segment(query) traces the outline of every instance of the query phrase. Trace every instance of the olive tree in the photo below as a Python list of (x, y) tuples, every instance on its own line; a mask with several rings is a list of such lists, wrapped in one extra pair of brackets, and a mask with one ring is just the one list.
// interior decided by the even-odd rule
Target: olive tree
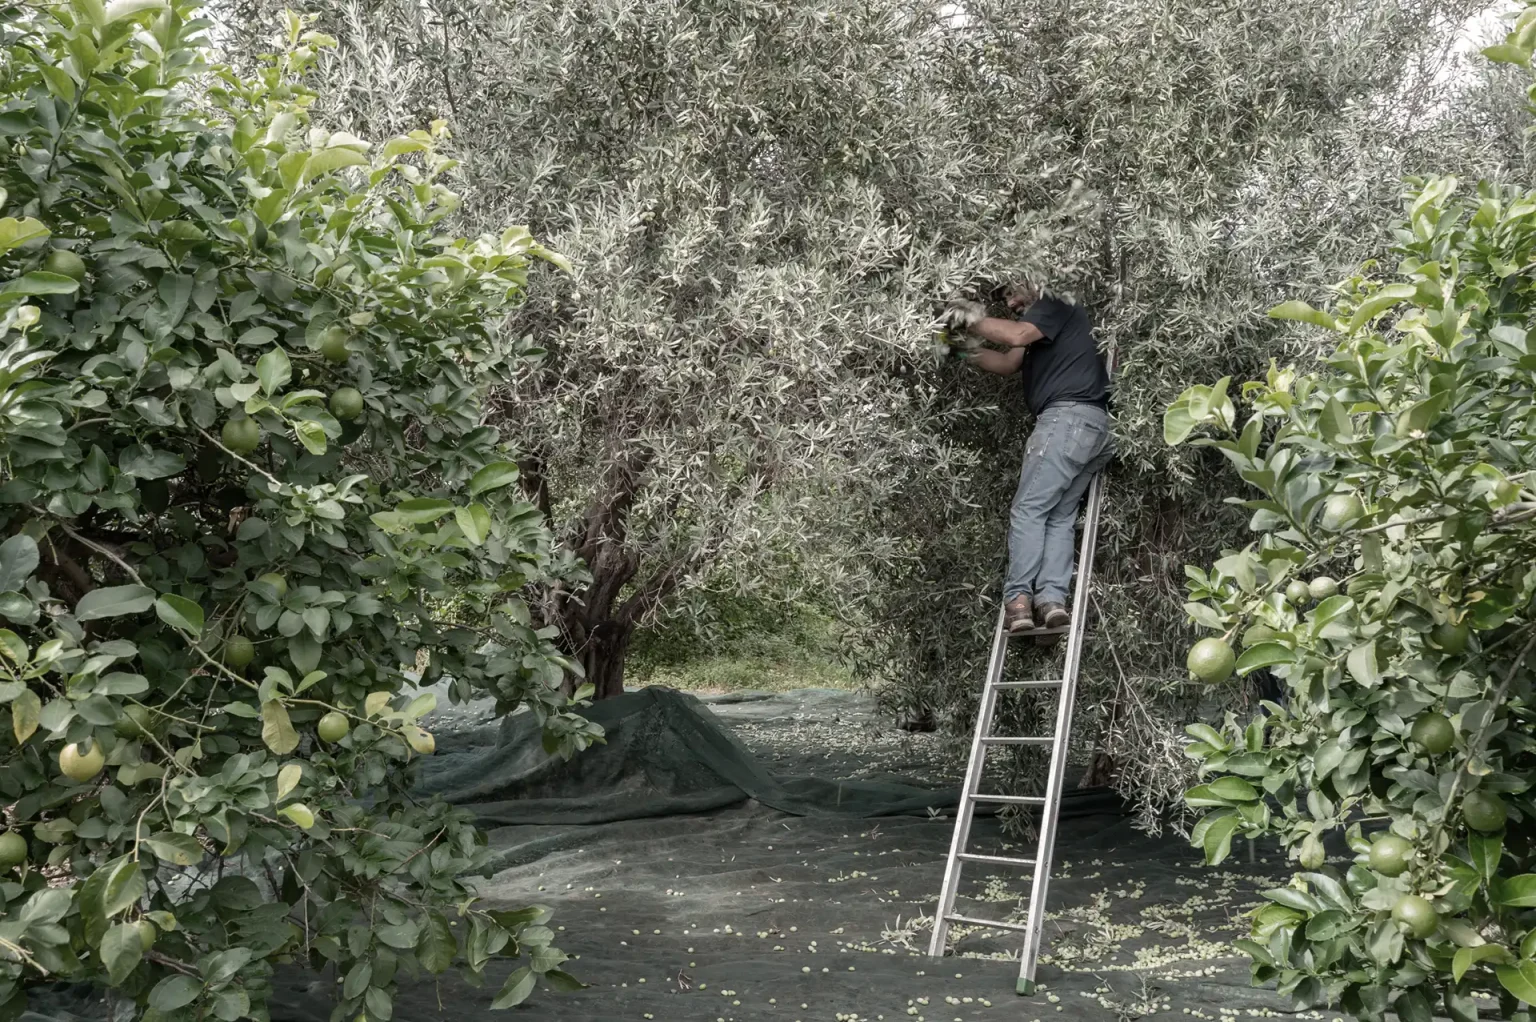
[[(1272, 357), (1310, 356), (1311, 343), (1261, 315), (1273, 303), (1336, 279), (1387, 242), (1400, 174), (1447, 150), (1482, 160), (1484, 140), (1455, 116), (1434, 116), (1463, 85), (1443, 64), (1443, 38), (1479, 4), (1286, 2), (1218, 6), (1160, 1), (1125, 4), (973, 3), (956, 75), (977, 75), (971, 89), (999, 104), (987, 120), (1008, 125), (1020, 148), (1045, 166), (1066, 168), (1098, 197), (1095, 215), (1078, 225), (1082, 266), (1062, 281), (1088, 308), (1103, 346), (1118, 355), (1112, 406), (1119, 452), (1107, 480), (1076, 735), (1095, 751), (1087, 779), (1115, 784), (1154, 827), (1188, 784), (1181, 723), (1254, 698), (1252, 688), (1199, 692), (1185, 688), (1182, 656), (1184, 564), (1240, 535), (1244, 518), (1206, 498), (1229, 469), (1219, 457), (1162, 443), (1161, 411), (1192, 380), (1259, 372)], [(933, 417), (965, 471), (961, 483), (914, 465), (896, 499), (878, 510), (879, 531), (904, 536), (898, 556), (875, 564), (867, 589), (868, 628), (860, 657), (898, 682), (903, 698), (936, 710), (974, 705), (985, 663), (1003, 557), (1002, 527), (1029, 421), (1016, 394), (958, 366), (934, 371), (934, 410), (995, 403), (1002, 415)], [(991, 78), (1028, 82), (1029, 103), (987, 89)], [(1041, 733), (1022, 720), (1011, 733)]]
[(575, 277), (538, 279), (512, 325), (539, 338), (548, 359), (506, 387), (501, 402), (525, 451), (522, 482), (593, 572), (589, 587), (551, 587), (543, 609), (604, 695), (619, 691), (623, 651), (635, 625), (703, 583), (763, 591), (783, 550), (793, 550), (852, 619), (869, 625), (853, 655), (907, 698), (964, 707), (980, 674), (1002, 546), (1001, 522), (1027, 420), (1015, 387), (932, 359), (930, 327), (936, 304), (1030, 271), (1090, 304), (1105, 340), (1120, 347), (1122, 463), (1105, 541), (1104, 629), (1134, 669), (1097, 656), (1089, 670), (1105, 728), (1162, 734), (1164, 772), (1181, 788), (1168, 700), (1118, 701), (1177, 680), (1178, 664), (1156, 642), (1177, 623), (1184, 549), (1235, 523), (1179, 507), (1204, 465), (1159, 443), (1159, 411), (1188, 379), (1262, 361), (1288, 342), (1254, 313), (1295, 282), (1335, 279), (1384, 217), (1380, 206), (1417, 136), (1385, 99), (1432, 79), (1422, 44), (1475, 3), (1269, 2), (1224, 8), (1167, 0), (1108, 7), (1029, 0), (794, 4), (593, 0), (500, 5), (458, 0), (360, 5), (337, 1), (325, 18), (343, 42), (331, 74), (337, 116), (370, 131), (426, 114), (451, 118), (466, 177), (466, 218), (525, 221), (576, 262)]
[[(1536, 802), (1532, 801), (1536, 597), (1536, 490), (1532, 489), (1536, 294), (1524, 270), (1536, 245), (1536, 191), (1434, 175), (1410, 180), (1388, 265), (1366, 264), (1342, 283), (1326, 309), (1291, 300), (1269, 315), (1306, 324), (1333, 352), (1315, 372), (1274, 369), (1232, 394), (1227, 381), (1191, 388), (1167, 411), (1168, 442), (1193, 441), (1220, 452), (1256, 494), (1237, 501), (1250, 512), (1254, 541), (1189, 574), (1189, 614), (1212, 635), (1192, 652), (1191, 669), (1209, 681), (1266, 668), (1282, 678), (1285, 696), (1249, 719), (1188, 728), (1205, 782), (1187, 792), (1190, 805), (1208, 810), (1192, 836), (1213, 863), (1224, 859), (1235, 836), (1277, 835), (1300, 868), (1288, 885), (1267, 892), (1243, 948), (1254, 959), (1254, 977), (1309, 1005), (1335, 1004), (1362, 1019), (1477, 1019), (1479, 994), (1496, 998), (1499, 1018), (1528, 1020), (1536, 1003)], [(1496, 61), (1528, 66), (1536, 43), (1536, 7), (1526, 7), (1506, 41), (1484, 51)], [(1349, 854), (1329, 858), (1329, 837), (1342, 837)]]
[(5, 10), (0, 29), (0, 499), (0, 802), (0, 1018), (18, 1017), (32, 985), (60, 980), (106, 984), (153, 1019), (264, 1018), (275, 963), (334, 969), (338, 1018), (389, 1018), (397, 976), (461, 967), (479, 977), (492, 956), (528, 956), (496, 999), (500, 1006), (526, 999), (540, 977), (569, 987), (544, 909), (486, 910), (461, 876), (484, 863), (484, 841), (465, 810), (410, 797), (415, 766), (436, 744), (419, 722), (435, 705), (406, 669), (448, 670), (460, 694), (493, 695), (506, 710), (524, 701), (548, 722), (552, 743), (570, 752), (594, 737), (560, 692), (571, 666), (531, 620), (521, 591), (560, 569), (540, 511), (517, 495), (515, 454), (482, 414), (486, 389), (533, 355), (487, 326), (520, 299), (535, 261), (554, 258), (519, 227), (465, 240), (443, 227), (456, 205), (440, 124), (373, 144), (315, 122), (305, 76), (329, 40), (290, 14), (275, 53), (246, 76), (211, 61), (197, 2), (74, 0)]
[(706, 581), (759, 592), (786, 551), (832, 589), (837, 572), (890, 556), (895, 540), (857, 522), (862, 509), (893, 501), (916, 470), (950, 477), (958, 469), (934, 423), (932, 325), (939, 303), (981, 277), (1072, 266), (1082, 260), (1069, 238), (1087, 201), (1065, 168), (1044, 167), (993, 113), (1012, 96), (1023, 110), (1033, 94), (1022, 79), (996, 83), (1002, 95), (980, 107), (940, 7), (899, 3), (586, 2), (503, 5), (437, 0), (426, 4), (336, 5), (327, 21), (343, 40), (333, 74), (341, 115), (368, 126), (427, 109), (451, 117), (467, 179), (465, 215), (479, 221), (515, 217), (573, 259), (573, 276), (538, 278), (510, 324), (549, 351), (542, 366), (518, 373), (499, 394), (505, 427), (524, 447), (521, 482), (592, 576), (583, 587), (550, 586), (542, 609), (603, 697), (621, 691), (624, 653), (635, 627)]

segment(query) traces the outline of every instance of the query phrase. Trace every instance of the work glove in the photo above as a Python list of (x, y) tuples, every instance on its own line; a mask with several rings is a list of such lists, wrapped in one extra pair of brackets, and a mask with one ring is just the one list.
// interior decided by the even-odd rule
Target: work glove
[(965, 300), (950, 303), (940, 317), (941, 322), (953, 330), (966, 330), (973, 326), (985, 317), (985, 307), (977, 302)]
[(982, 346), (980, 340), (964, 333), (954, 333), (947, 329), (942, 328), (935, 333), (935, 353), (942, 359), (968, 360)]

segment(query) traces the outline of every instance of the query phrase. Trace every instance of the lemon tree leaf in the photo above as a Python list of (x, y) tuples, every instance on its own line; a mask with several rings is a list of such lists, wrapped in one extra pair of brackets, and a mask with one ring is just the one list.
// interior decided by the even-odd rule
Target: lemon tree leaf
[(167, 624), (196, 636), (201, 635), (204, 623), (204, 612), (197, 603), (175, 594), (164, 594), (155, 601), (155, 609), (158, 617)]
[(12, 720), (12, 729), (18, 746), (22, 745), (38, 728), (42, 707), (40, 697), (30, 689), (26, 689), (16, 696), (10, 705)]
[(469, 492), (472, 497), (509, 485), (517, 480), (520, 474), (519, 470), (515, 464), (505, 461), (498, 461), (484, 466), (471, 477), (469, 484)]
[(155, 600), (155, 592), (146, 586), (134, 584), (95, 589), (81, 597), (75, 607), (75, 618), (82, 622), (86, 622), (119, 616), (141, 613), (151, 607)]
[(1300, 300), (1289, 300), (1273, 307), (1266, 314), (1273, 319), (1305, 322), (1328, 329), (1337, 329), (1337, 320), (1331, 315)]
[(296, 802), (283, 807), (278, 810), (278, 814), (287, 818), (303, 830), (309, 830), (314, 824), (314, 817), (312, 812), (305, 804)]
[(196, 838), (190, 835), (166, 832), (154, 835), (144, 839), (144, 843), (159, 859), (177, 866), (190, 866), (196, 864), (204, 857), (205, 851)]
[(491, 522), (489, 514), (483, 505), (476, 503), (464, 508), (455, 509), (455, 519), (460, 529), (471, 544), (478, 546), (483, 545), (489, 534)]
[(536, 974), (529, 968), (525, 966), (512, 972), (491, 1004), (493, 1011), (515, 1006), (525, 1001), (533, 992), (536, 982)]
[(267, 747), (279, 755), (285, 755), (292, 752), (298, 746), (299, 738), (291, 723), (289, 715), (283, 704), (276, 700), (268, 700), (262, 704), (262, 738)]
[(279, 771), (277, 779), (277, 801), (281, 801), (294, 790), (302, 777), (303, 769), (299, 763), (287, 763)]
[(1499, 966), (1496, 970), (1497, 977), (1502, 987), (1521, 1002), (1536, 1007), (1536, 962), (1525, 960), (1515, 965)]
[(1459, 983), (1472, 966), (1483, 961), (1513, 962), (1513, 957), (1507, 949), (1500, 945), (1491, 943), (1476, 946), (1459, 948), (1453, 957), (1452, 972), (1454, 980)]

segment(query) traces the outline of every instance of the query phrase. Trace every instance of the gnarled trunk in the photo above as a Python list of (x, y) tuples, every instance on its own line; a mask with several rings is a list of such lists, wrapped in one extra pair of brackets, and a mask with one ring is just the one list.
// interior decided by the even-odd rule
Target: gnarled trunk
[[(581, 590), (553, 589), (545, 604), (545, 619), (559, 627), (563, 649), (583, 666), (585, 681), (593, 684), (597, 700), (623, 694), (624, 660), (636, 625), (672, 591), (683, 574), (681, 564), (659, 565), (649, 577), (636, 582), (641, 560), (639, 552), (629, 547), (628, 516), (641, 487), (652, 456), (647, 450), (620, 446), (608, 461), (588, 508), (567, 532), (567, 544), (587, 565), (592, 581)], [(528, 495), (547, 515), (552, 504), (541, 458), (529, 458), (522, 463), (522, 484)], [(579, 685), (581, 679), (567, 679), (567, 695)]]
[(622, 695), (624, 690), (625, 656), (633, 634), (633, 624), (610, 619), (599, 624), (590, 634), (588, 643), (583, 655), (583, 664), (587, 682), (595, 686), (595, 699), (604, 699)]

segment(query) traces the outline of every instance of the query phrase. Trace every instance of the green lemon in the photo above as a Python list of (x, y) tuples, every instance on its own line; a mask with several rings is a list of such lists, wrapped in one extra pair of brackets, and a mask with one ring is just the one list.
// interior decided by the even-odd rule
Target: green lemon
[(223, 652), (223, 658), (226, 665), (237, 671), (247, 667), (254, 657), (255, 649), (253, 642), (242, 634), (234, 634), (225, 641)]
[(1466, 795), (1462, 801), (1461, 809), (1463, 818), (1471, 828), (1480, 832), (1489, 833), (1497, 832), (1503, 828), (1507, 819), (1508, 811), (1503, 801), (1497, 795), (1481, 790), (1477, 790)]
[(261, 429), (254, 419), (246, 418), (227, 420), (221, 430), (221, 441), (226, 448), (238, 454), (245, 454), (254, 451), (261, 443)]
[(27, 841), (19, 832), (8, 830), (0, 834), (0, 870), (10, 870), (26, 861), (28, 853)]
[(1326, 576), (1319, 576), (1308, 582), (1308, 589), (1311, 599), (1319, 602), (1337, 594), (1339, 590), (1339, 585), (1333, 578)]
[(337, 711), (330, 711), (321, 717), (316, 728), (320, 738), (327, 743), (336, 743), (345, 737), (349, 730), (349, 723), (345, 715)]
[(146, 919), (141, 918), (132, 924), (134, 927), (144, 951), (148, 952), (154, 945), (157, 935), (157, 931), (153, 924)]
[(130, 703), (124, 706), (122, 715), (113, 725), (114, 732), (123, 738), (137, 738), (150, 733), (150, 725), (152, 714), (149, 708), (143, 705)]
[(1295, 607), (1303, 607), (1311, 600), (1311, 590), (1307, 583), (1298, 579), (1289, 583), (1285, 590), (1285, 599)]
[(355, 388), (348, 386), (339, 388), (329, 397), (328, 406), (331, 412), (338, 420), (347, 421), (355, 419), (362, 413), (364, 405), (362, 394)]
[(1423, 714), (1415, 720), (1410, 732), (1410, 739), (1432, 757), (1441, 755), (1451, 748), (1455, 740), (1455, 729), (1451, 721), (1445, 716), (1431, 711)]
[(88, 741), (66, 745), (59, 754), (58, 761), (61, 772), (72, 780), (81, 783), (88, 782), (99, 774), (104, 765), (104, 755), (98, 743)]
[(333, 324), (324, 331), (319, 346), (320, 353), (329, 361), (336, 364), (345, 363), (351, 355), (348, 346), (349, 332), (338, 324)]
[(48, 272), (67, 276), (78, 282), (83, 280), (87, 270), (86, 265), (79, 255), (71, 251), (60, 249), (52, 249), (45, 258), (42, 265), (42, 269)]
[(1392, 911), (1392, 918), (1412, 936), (1419, 939), (1427, 938), (1435, 932), (1438, 927), (1438, 917), (1433, 905), (1427, 899), (1415, 894), (1408, 894), (1399, 899)]
[(1429, 636), (1432, 644), (1448, 655), (1458, 655), (1465, 651), (1470, 637), (1470, 628), (1465, 624), (1453, 624), (1449, 622), (1443, 622), (1433, 627)]
[(1197, 642), (1190, 650), (1187, 660), (1187, 666), (1191, 674), (1198, 679), (1209, 684), (1223, 682), (1232, 675), (1236, 660), (1234, 652), (1229, 644), (1220, 638), (1208, 637)]
[(1371, 869), (1387, 877), (1396, 877), (1405, 872), (1413, 856), (1414, 849), (1411, 843), (1403, 838), (1394, 834), (1386, 834), (1376, 839), (1369, 849), (1369, 864)]
[(259, 576), (257, 580), (273, 587), (276, 591), (279, 599), (287, 595), (288, 590), (288, 585), (284, 576), (276, 573), (268, 573)]
[(1356, 494), (1334, 494), (1325, 503), (1320, 524), (1324, 530), (1332, 532), (1340, 531), (1364, 515), (1364, 505)]

